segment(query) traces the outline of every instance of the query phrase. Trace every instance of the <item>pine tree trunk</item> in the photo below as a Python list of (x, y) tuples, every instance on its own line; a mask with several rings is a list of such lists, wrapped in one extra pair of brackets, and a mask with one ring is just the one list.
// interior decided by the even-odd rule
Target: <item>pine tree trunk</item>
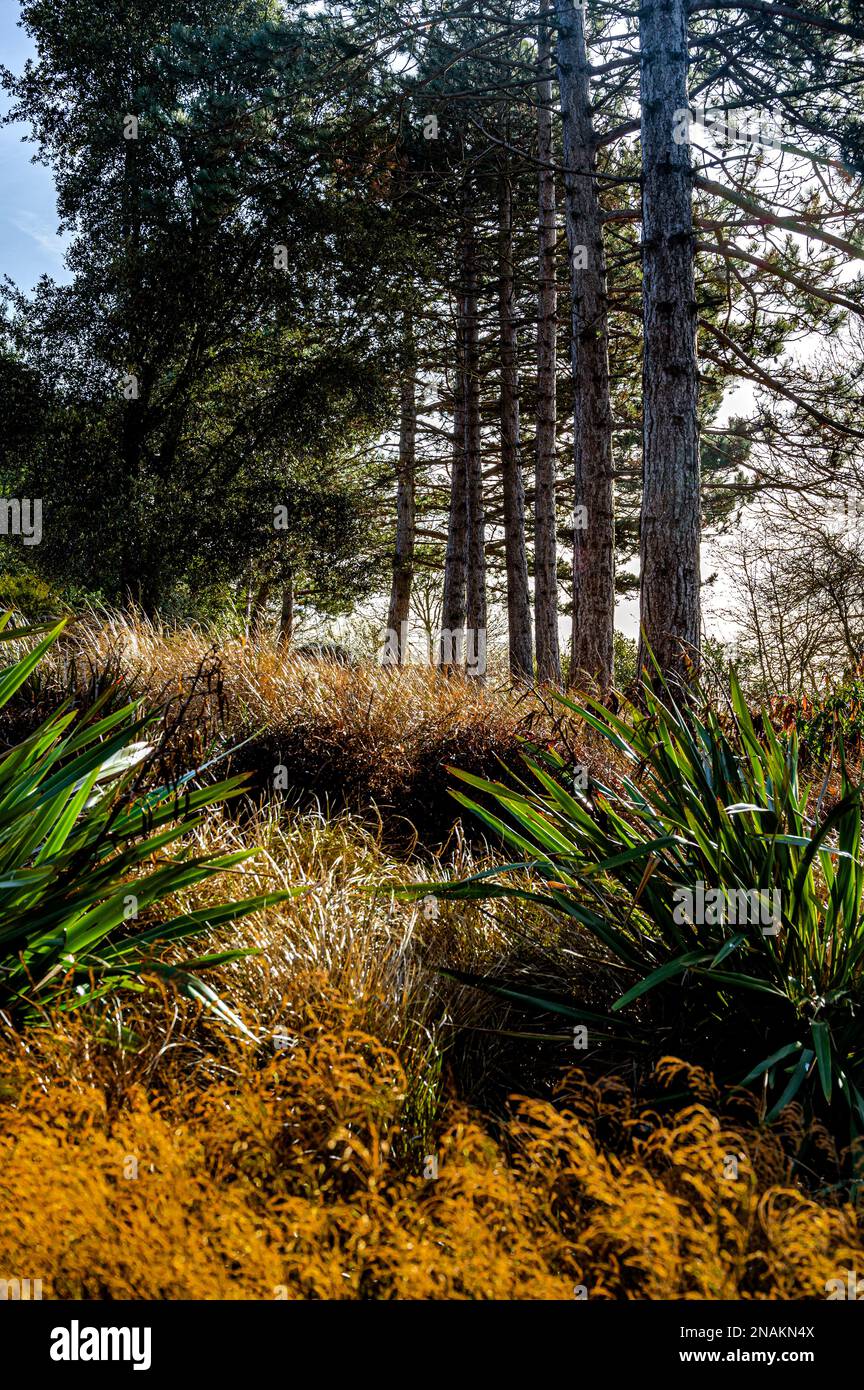
[(574, 388), (574, 465), (575, 470), (574, 517), (573, 608), (570, 685), (595, 683), (604, 690), (612, 683), (615, 591), (614, 495), (612, 449), (612, 418), (609, 382), (606, 270), (596, 177), (596, 150), (590, 101), (589, 70), (583, 25), (583, 11), (575, 9), (570, 0), (556, 0), (558, 31), (558, 70), (562, 113), (566, 220), (570, 269), (572, 329), (571, 352)]
[(251, 635), (253, 614), (253, 604), (255, 591), (253, 563), (251, 557), (247, 562), (244, 585), (244, 636), (248, 642)]
[(640, 550), (640, 667), (650, 668), (649, 646), (663, 672), (673, 678), (687, 678), (698, 665), (700, 634), (700, 481), (692, 181), (689, 145), (674, 141), (675, 112), (687, 109), (687, 0), (645, 0), (640, 14), (644, 364), (643, 369), (643, 489)]
[(279, 641), (286, 645), (291, 643), (293, 637), (294, 621), (294, 589), (293, 572), (289, 569), (283, 583), (279, 627)]
[[(541, 23), (538, 42), (537, 126), (538, 184), (538, 318), (537, 341), (537, 403), (534, 516), (534, 601), (537, 680), (560, 685), (561, 678), (558, 624), (556, 481), (557, 462), (556, 444), (557, 295), (555, 251), (557, 237), (553, 156), (551, 49), (548, 25)], [(548, 16), (548, 5), (544, 6), (544, 17)]]
[(478, 292), (478, 247), (474, 229), (469, 227), (463, 247), (463, 323), (465, 395), (465, 453), (467, 520), (466, 608), (466, 672), (481, 677), (485, 672), (487, 614), (485, 548), (485, 520), (482, 473), (481, 397)]
[(272, 588), (272, 579), (266, 576), (259, 584), (254, 594), (251, 607), (250, 632), (253, 639), (258, 640), (263, 634), (265, 627), (265, 621), (266, 609)]
[(465, 627), (467, 551), (467, 483), (465, 449), (465, 386), (462, 300), (460, 294), (457, 304), (456, 337), (456, 377), (454, 395), (453, 443), (447, 549), (445, 557), (444, 581), (438, 663), (441, 668), (450, 671), (460, 663), (462, 651), (461, 633)]
[(387, 651), (390, 662), (402, 666), (407, 658), (409, 611), (414, 568), (415, 524), (416, 420), (415, 367), (411, 326), (406, 320), (400, 390), (400, 425), (399, 458), (397, 473), (397, 517), (395, 549), (393, 559), (391, 591), (387, 621), (388, 633)]
[[(127, 524), (121, 528), (119, 578), (121, 602), (136, 604), (148, 618), (156, 614), (161, 596), (161, 567), (152, 553), (150, 524), (152, 509), (142, 509), (141, 482), (145, 472), (149, 389), (151, 373), (146, 363), (145, 335), (142, 331), (138, 306), (142, 280), (141, 147), (137, 139), (123, 139), (124, 176), (122, 188), (121, 237), (126, 276), (125, 329), (127, 360), (123, 375), (122, 476), (118, 482), (119, 492), (118, 504)], [(134, 97), (130, 96), (129, 113), (134, 110)]]
[(521, 455), (516, 316), (514, 290), (512, 223), (512, 189), (507, 168), (502, 166), (499, 178), (499, 234), (498, 241), (501, 428), (501, 457), (510, 672), (514, 678), (531, 681), (533, 677), (531, 611), (525, 538), (525, 505)]

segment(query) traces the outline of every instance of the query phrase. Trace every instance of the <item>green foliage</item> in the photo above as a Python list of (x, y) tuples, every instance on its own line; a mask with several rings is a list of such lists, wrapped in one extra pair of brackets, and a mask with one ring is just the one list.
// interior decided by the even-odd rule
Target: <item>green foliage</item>
[[(202, 0), (180, 25), (175, 0), (145, 6), (110, 0), (106, 9), (81, 0), (25, 1), (21, 17), (39, 52), (20, 75), (2, 74), (18, 119), (30, 124), (39, 157), (53, 168), (63, 226), (70, 234), (69, 285), (43, 279), (30, 297), (4, 287), (7, 348), (0, 356), (4, 496), (38, 496), (44, 500), (44, 538), (31, 562), (48, 581), (74, 584), (115, 604), (131, 597), (148, 612), (171, 611), (177, 590), (246, 581), (260, 584), (287, 569), (329, 608), (340, 578), (352, 598), (365, 579), (364, 567), (344, 560), (368, 557), (371, 535), (358, 514), (357, 495), (369, 497), (371, 464), (360, 453), (389, 418), (390, 335), (385, 330), (389, 264), (401, 265), (399, 235), (390, 235), (391, 212), (368, 186), (378, 132), (367, 121), (354, 132), (345, 104), (326, 108), (309, 98), (312, 67), (329, 59), (315, 20), (288, 17), (268, 0)], [(289, 506), (292, 528), (275, 536), (272, 508)], [(135, 139), (123, 134), (134, 116)]]
[(615, 678), (617, 685), (623, 689), (627, 689), (635, 682), (637, 675), (637, 666), (638, 646), (635, 640), (615, 630), (613, 634), (613, 643)]
[[(106, 713), (110, 691), (77, 720), (74, 712), (62, 707), (27, 737), (6, 750), (0, 762), (0, 1007), (29, 1010), (61, 986), (64, 1007), (92, 1000), (118, 987), (141, 988), (141, 974), (157, 973), (230, 1016), (211, 990), (189, 972), (235, 957), (235, 952), (212, 954), (178, 964), (163, 961), (159, 951), (291, 895), (274, 893), (158, 919), (160, 904), (248, 858), (255, 851), (194, 857), (178, 842), (200, 823), (202, 809), (239, 793), (241, 777), (200, 789), (185, 785), (136, 793), (150, 750), (141, 737), (153, 720), (133, 704)], [(9, 613), (0, 620), (0, 643), (30, 648), (0, 670), (0, 708), (5, 706), (26, 681), (62, 630), (61, 622), (34, 644), (28, 640), (46, 629), (9, 630)]]
[(802, 749), (819, 762), (826, 761), (841, 740), (846, 751), (860, 755), (864, 741), (864, 678), (855, 676), (817, 697), (802, 696), (798, 699), (775, 703), (773, 714), (776, 722), (787, 728), (795, 727)]
[[(864, 869), (861, 857), (861, 792), (843, 772), (840, 800), (824, 818), (810, 788), (799, 783), (797, 736), (779, 739), (766, 719), (761, 739), (733, 675), (729, 715), (678, 708), (671, 696), (642, 688), (643, 711), (629, 705), (621, 718), (592, 701), (582, 706), (561, 700), (570, 712), (580, 715), (629, 767), (616, 789), (594, 782), (583, 792), (563, 759), (553, 752), (526, 759), (532, 781), (518, 788), (456, 773), (505, 812), (503, 818), (461, 792), (453, 795), (517, 851), (519, 859), (495, 876), (435, 888), (448, 897), (512, 896), (538, 902), (593, 934), (632, 981), (612, 1009), (621, 1022), (652, 1001), (666, 1011), (679, 1044), (690, 1029), (701, 1038), (716, 1068), (731, 1067), (734, 1081), (764, 1085), (769, 1118), (797, 1096), (808, 1095), (813, 1104), (848, 1106), (854, 1131), (864, 1129), (864, 1034), (860, 1010), (864, 961)], [(579, 1021), (589, 1016), (576, 1004), (523, 985), (514, 997)], [(512, 874), (530, 875), (531, 886), (507, 882)], [(473, 980), (504, 994), (503, 983)], [(699, 912), (699, 885), (704, 885), (704, 912)]]
[(0, 574), (0, 610), (17, 612), (30, 621), (36, 621), (51, 616), (57, 616), (62, 610), (63, 604), (55, 590), (43, 579), (27, 570), (17, 569)]

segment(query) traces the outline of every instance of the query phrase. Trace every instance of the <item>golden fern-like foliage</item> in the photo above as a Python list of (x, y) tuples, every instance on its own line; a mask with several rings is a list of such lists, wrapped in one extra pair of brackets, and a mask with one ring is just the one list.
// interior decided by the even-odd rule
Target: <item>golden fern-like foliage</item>
[(788, 1184), (779, 1144), (774, 1151), (778, 1181), (765, 1185), (766, 1151), (754, 1165), (747, 1128), (731, 1129), (702, 1100), (664, 1117), (640, 1106), (620, 1081), (591, 1086), (573, 1072), (554, 1101), (517, 1099), (498, 1138), (467, 1109), (448, 1106), (436, 1148), (437, 1178), (425, 1177), (394, 1150), (407, 1083), (397, 1054), (361, 1028), (349, 1003), (321, 997), (309, 1004), (283, 1050), (269, 1054), (239, 1045), (182, 1059), (182, 1047), (146, 1085), (132, 1076), (121, 1095), (108, 1051), (74, 1037), (75, 1024), (7, 1040), (0, 1075), (0, 1278), (41, 1278), (46, 1298), (289, 1298), (550, 1299), (595, 1298), (824, 1298), (826, 1281), (848, 1268), (864, 1268), (864, 1242), (852, 1207), (821, 1204)]

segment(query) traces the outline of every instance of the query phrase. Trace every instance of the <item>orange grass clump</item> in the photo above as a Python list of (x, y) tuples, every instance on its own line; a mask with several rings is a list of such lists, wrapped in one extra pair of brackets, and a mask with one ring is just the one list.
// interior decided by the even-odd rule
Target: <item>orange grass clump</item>
[(446, 839), (458, 812), (449, 794), (449, 763), (481, 775), (499, 775), (502, 764), (522, 768), (520, 735), (543, 740), (554, 737), (562, 722), (535, 693), (511, 690), (509, 681), (444, 678), (433, 666), (382, 667), (371, 660), (353, 667), (301, 657), (271, 641), (227, 638), (218, 642), (194, 627), (167, 628), (138, 616), (105, 613), (77, 619), (38, 672), (39, 698), (53, 704), (60, 694), (85, 703), (108, 684), (143, 697), (153, 706), (167, 705), (171, 739), (158, 774), (169, 776), (200, 764), (221, 748), (234, 748), (230, 763), (220, 762), (219, 772), (247, 772), (254, 793), (265, 797), (280, 789), (293, 800), (317, 799), (329, 807), (366, 811), (375, 805), (408, 837), (414, 826), (429, 845)]
[[(850, 1206), (824, 1206), (789, 1185), (766, 1185), (747, 1151), (747, 1134), (730, 1130), (700, 1102), (664, 1119), (639, 1107), (621, 1082), (591, 1086), (572, 1073), (556, 1102), (517, 1099), (496, 1140), (477, 1116), (454, 1104), (445, 1108), (435, 1152), (437, 1179), (396, 1152), (406, 1081), (397, 1054), (357, 1026), (350, 1006), (333, 998), (307, 1005), (282, 1050), (271, 1053), (222, 1041), (213, 1053), (165, 1053), (153, 1061), (147, 1089), (132, 1077), (119, 1093), (111, 1050), (65, 1021), (59, 1030), (6, 1036), (0, 1069), (0, 1278), (41, 1278), (45, 1298), (344, 1298), (571, 1299), (584, 1291), (588, 1298), (821, 1298), (827, 1281), (864, 1260), (857, 1215)], [(741, 1155), (737, 1179), (727, 1177), (728, 1154)], [(605, 1147), (600, 1133), (615, 1135), (615, 1150)]]

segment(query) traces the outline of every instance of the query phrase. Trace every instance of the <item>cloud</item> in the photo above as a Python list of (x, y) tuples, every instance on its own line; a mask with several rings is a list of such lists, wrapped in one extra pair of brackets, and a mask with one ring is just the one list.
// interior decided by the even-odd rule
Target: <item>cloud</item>
[(46, 223), (28, 211), (19, 211), (10, 220), (12, 225), (21, 233), (33, 241), (57, 263), (62, 264), (66, 246), (66, 238), (60, 236)]

